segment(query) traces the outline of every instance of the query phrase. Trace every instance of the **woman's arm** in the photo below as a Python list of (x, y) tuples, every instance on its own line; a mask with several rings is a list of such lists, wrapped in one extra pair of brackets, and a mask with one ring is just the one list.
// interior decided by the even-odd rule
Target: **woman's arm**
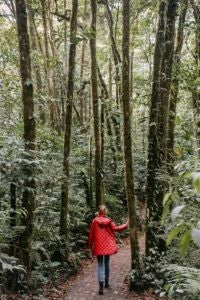
[(128, 220), (127, 223), (120, 225), (119, 226), (115, 225), (115, 224), (112, 220), (111, 225), (112, 230), (117, 232), (125, 230), (128, 228)]

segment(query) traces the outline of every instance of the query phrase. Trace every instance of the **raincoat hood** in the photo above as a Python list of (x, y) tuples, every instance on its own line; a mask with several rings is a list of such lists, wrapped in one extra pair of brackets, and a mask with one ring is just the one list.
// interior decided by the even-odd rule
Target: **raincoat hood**
[(100, 227), (102, 228), (110, 224), (111, 223), (111, 219), (110, 219), (104, 215), (103, 214), (99, 214), (95, 219), (95, 220), (99, 226)]

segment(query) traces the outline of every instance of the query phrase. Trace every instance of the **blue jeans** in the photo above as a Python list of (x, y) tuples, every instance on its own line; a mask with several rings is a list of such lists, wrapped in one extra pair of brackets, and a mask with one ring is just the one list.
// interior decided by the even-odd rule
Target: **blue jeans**
[(98, 280), (99, 282), (103, 282), (104, 280), (104, 276), (103, 271), (105, 265), (105, 280), (109, 280), (109, 275), (110, 269), (109, 264), (110, 260), (110, 256), (108, 255), (102, 256), (104, 255), (99, 255), (98, 257), (97, 255), (98, 267)]

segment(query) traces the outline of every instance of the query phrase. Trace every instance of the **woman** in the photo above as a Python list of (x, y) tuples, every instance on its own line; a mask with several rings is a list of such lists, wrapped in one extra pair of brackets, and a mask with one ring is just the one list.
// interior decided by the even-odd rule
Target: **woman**
[(99, 295), (103, 295), (103, 284), (104, 280), (103, 271), (103, 260), (105, 267), (105, 288), (109, 288), (109, 267), (110, 255), (115, 254), (117, 250), (116, 240), (114, 232), (116, 231), (120, 231), (124, 230), (128, 228), (128, 223), (118, 226), (116, 226), (112, 220), (106, 216), (107, 210), (105, 205), (99, 205), (98, 215), (93, 220), (90, 227), (89, 238), (89, 249), (91, 249), (94, 256), (97, 256), (98, 266)]

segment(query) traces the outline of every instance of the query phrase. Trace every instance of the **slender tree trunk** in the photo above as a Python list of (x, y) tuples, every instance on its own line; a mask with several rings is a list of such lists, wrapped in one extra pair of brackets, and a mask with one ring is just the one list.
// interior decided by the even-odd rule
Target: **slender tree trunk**
[[(45, 52), (43, 48), (40, 36), (38, 30), (35, 20), (35, 18), (33, 18), (32, 22), (33, 20), (33, 23), (35, 32), (37, 39), (37, 44), (39, 49), (42, 56), (45, 57)], [(44, 70), (45, 74), (47, 73), (46, 66), (45, 64), (44, 66)]]
[(184, 26), (188, 4), (188, 0), (184, 0), (182, 7), (181, 13), (179, 19), (177, 35), (176, 47), (174, 55), (174, 68), (172, 84), (171, 92), (170, 96), (169, 117), (168, 131), (167, 150), (167, 161), (169, 165), (169, 172), (171, 173), (173, 172), (174, 150), (174, 132), (175, 128), (176, 112), (176, 107), (178, 95), (179, 87), (179, 79), (181, 55), (184, 37)]
[(56, 125), (55, 108), (53, 103), (54, 93), (53, 79), (52, 74), (52, 70), (50, 64), (51, 54), (50, 56), (49, 39), (49, 24), (47, 18), (47, 0), (40, 0), (41, 5), (42, 9), (42, 18), (44, 34), (45, 55), (46, 69), (46, 76), (48, 93), (49, 101), (50, 123), (52, 128), (55, 129)]
[[(50, 12), (54, 10), (54, 8), (55, 2), (51, 0), (48, 0), (48, 10), (47, 14), (48, 18), (49, 38), (49, 43), (51, 47), (52, 58), (53, 58), (55, 64), (57, 61), (57, 57), (58, 57), (56, 45), (55, 36), (54, 23), (53, 14)], [(59, 133), (57, 134), (61, 134), (61, 113), (59, 103), (58, 101), (53, 101), (51, 110), (53, 111), (52, 116), (52, 120), (53, 128)], [(59, 67), (57, 63), (53, 69), (52, 71), (50, 68), (52, 81), (53, 96), (54, 98), (58, 98), (59, 94), (59, 90), (60, 86), (57, 84), (56, 71), (56, 69), (58, 74), (60, 72)]]
[[(193, 106), (193, 110), (195, 125), (196, 140), (197, 150), (198, 157), (200, 158), (200, 93), (198, 89), (197, 85), (196, 85), (192, 92)], [(200, 24), (200, 6), (199, 4), (195, 4), (194, 0), (190, 0), (191, 5), (192, 5), (194, 16), (196, 23), (196, 28), (195, 32), (196, 38), (196, 48), (195, 52), (196, 64), (196, 81), (200, 76)]]
[[(86, 42), (84, 39), (82, 46), (81, 53), (81, 57), (80, 74), (80, 85), (82, 85), (83, 81), (84, 72), (85, 56), (85, 52)], [(83, 91), (81, 88), (80, 95), (80, 118), (82, 125), (83, 123), (84, 117), (83, 113), (84, 115), (84, 100)]]
[[(36, 136), (36, 128), (34, 116), (33, 88), (33, 86), (31, 75), (31, 70), (30, 49), (28, 31), (27, 24), (27, 20), (26, 5), (24, 0), (16, 0), (15, 2), (16, 6), (17, 28), (19, 44), (20, 62), (20, 66), (22, 89), (23, 112), (24, 128), (24, 136), (25, 150), (27, 154), (26, 160), (34, 160), (34, 155)], [(22, 207), (26, 212), (21, 218), (21, 225), (24, 226), (24, 229), (20, 236), (19, 240), (20, 252), (20, 258), (21, 262), (26, 266), (28, 274), (31, 269), (31, 259), (30, 255), (33, 226), (33, 217), (35, 205), (35, 190), (36, 186), (34, 176), (35, 172), (33, 164), (26, 164), (23, 169), (25, 177), (24, 185), (24, 189), (22, 197)]]
[(165, 20), (165, 16), (166, 0), (160, 0), (159, 7), (157, 29), (155, 46), (154, 55), (154, 63), (153, 76), (152, 91), (150, 105), (149, 127), (148, 142), (148, 151), (147, 176), (146, 189), (147, 211), (147, 221), (146, 244), (146, 253), (148, 254), (151, 247), (154, 242), (154, 233), (150, 223), (153, 219), (157, 207), (156, 204), (156, 192), (157, 186), (156, 181), (156, 177), (158, 166), (158, 159), (159, 149), (157, 132), (158, 128), (158, 119), (159, 101), (160, 79), (160, 74), (164, 41)]
[(90, 137), (89, 144), (89, 182), (90, 198), (90, 207), (92, 210), (93, 204), (93, 153), (92, 149), (93, 141), (92, 137)]
[[(114, 140), (112, 132), (112, 128), (109, 115), (108, 114), (107, 110), (104, 104), (103, 105), (103, 111), (104, 109), (103, 118), (105, 124), (105, 118), (106, 120), (107, 126), (107, 130), (108, 136), (110, 140), (110, 145), (113, 155), (113, 171), (116, 172), (117, 166), (116, 152), (116, 148), (114, 146)], [(102, 88), (104, 92), (104, 99), (105, 101), (109, 99), (109, 93), (105, 82), (100, 71), (99, 66), (98, 69), (98, 75)], [(103, 154), (103, 150), (101, 150), (102, 152)], [(105, 129), (106, 128), (102, 129), (105, 130)], [(103, 162), (103, 159), (102, 160)]]
[[(46, 119), (45, 115), (44, 106), (41, 99), (42, 91), (42, 80), (40, 66), (37, 59), (35, 59), (33, 64), (33, 68), (35, 73), (36, 85), (36, 91), (39, 98), (39, 113), (40, 119), (43, 125), (45, 123)], [(38, 49), (37, 46), (37, 40), (34, 25), (34, 14), (33, 9), (31, 5), (31, 0), (27, 1), (28, 15), (29, 27), (31, 43), (31, 48), (36, 54)]]
[[(64, 131), (65, 125), (65, 107), (66, 89), (67, 76), (68, 62), (68, 56), (67, 37), (67, 32), (68, 30), (67, 21), (65, 18), (64, 23), (64, 47), (63, 56), (63, 60), (62, 71), (63, 69), (61, 88), (61, 127), (62, 131)], [(66, 0), (64, 0), (63, 6), (64, 10), (65, 14), (66, 12)]]
[(132, 49), (130, 59), (131, 59), (130, 68), (130, 99), (132, 99), (133, 95), (133, 62), (134, 56), (134, 52)]
[(16, 225), (16, 210), (17, 206), (16, 204), (17, 200), (16, 193), (16, 184), (15, 182), (11, 182), (10, 187), (10, 205), (11, 209), (10, 218), (10, 225), (11, 227), (15, 227)]
[(110, 56), (109, 59), (109, 99), (112, 99), (112, 61)]
[[(148, 178), (147, 185), (147, 206), (149, 210), (149, 216), (152, 223), (152, 228), (148, 227), (147, 234), (147, 245), (146, 249), (147, 253), (152, 246), (157, 246), (161, 252), (165, 247), (164, 242), (160, 239), (156, 238), (155, 234), (160, 230), (159, 223), (162, 212), (162, 202), (165, 188), (165, 184), (162, 179), (157, 179), (158, 173), (156, 172), (164, 171), (166, 168), (167, 140), (167, 133), (169, 113), (169, 98), (171, 87), (172, 70), (174, 53), (174, 43), (175, 25), (178, 2), (173, 0), (168, 0), (166, 10), (166, 22), (164, 26), (164, 48), (163, 55), (161, 60), (159, 76), (160, 80), (160, 85), (157, 90), (158, 103), (156, 108), (157, 110), (159, 105), (159, 115), (155, 114), (156, 119), (154, 124), (150, 123), (150, 131), (154, 126), (154, 140), (155, 144), (150, 145), (150, 139), (149, 142), (149, 152), (151, 147), (155, 147), (150, 154), (152, 159), (155, 154), (155, 162), (152, 161), (152, 170), (148, 168), (147, 180)], [(164, 16), (163, 13), (165, 12), (162, 8), (161, 13), (163, 15), (162, 20)], [(160, 8), (161, 8), (163, 3), (165, 8), (165, 4), (162, 0)], [(154, 65), (154, 69), (158, 67)], [(151, 179), (149, 176), (152, 174)], [(150, 122), (151, 120), (151, 114), (150, 116)], [(152, 197), (150, 198), (151, 193)]]
[[(167, 141), (169, 114), (170, 95), (171, 89), (172, 77), (173, 63), (174, 55), (175, 33), (175, 26), (178, 6), (178, 2), (173, 0), (169, 0), (167, 9), (166, 14), (165, 44), (162, 63), (161, 70), (160, 93), (160, 105), (159, 109), (158, 130), (159, 154), (159, 170), (167, 174)], [(157, 215), (161, 216), (163, 208), (163, 197), (166, 190), (166, 183), (163, 179), (159, 179), (157, 187), (158, 188), (157, 199)]]
[(61, 204), (60, 227), (60, 234), (67, 239), (68, 237), (68, 225), (67, 227), (68, 219), (68, 213), (69, 191), (69, 162), (70, 150), (71, 138), (72, 116), (73, 101), (74, 85), (75, 61), (76, 53), (76, 42), (77, 22), (78, 4), (78, 0), (72, 0), (72, 9), (70, 25), (70, 38), (69, 59), (69, 63), (68, 78), (67, 97), (66, 114), (65, 125), (64, 148), (63, 169), (63, 173), (61, 199)]
[[(110, 7), (107, 0), (104, 0), (103, 3), (105, 4), (106, 10), (106, 16), (108, 24), (111, 46), (115, 68), (116, 75), (115, 75), (116, 95), (116, 100), (117, 108), (121, 107), (120, 106), (121, 96), (121, 68), (120, 70), (121, 59), (116, 43), (114, 35), (113, 24), (112, 11), (111, 13)], [(116, 116), (112, 114), (112, 119), (115, 130), (116, 138), (116, 146), (119, 151), (121, 151), (120, 134), (120, 116), (117, 112)]]
[(102, 186), (101, 167), (101, 144), (100, 125), (99, 108), (98, 89), (97, 70), (96, 47), (96, 23), (97, 9), (97, 5), (96, 0), (91, 0), (91, 9), (92, 13), (91, 28), (91, 32), (93, 32), (93, 35), (90, 39), (91, 61), (91, 72), (92, 94), (93, 109), (94, 129), (95, 151), (95, 181), (96, 203), (96, 207), (97, 207), (102, 204), (103, 200)]
[[(121, 58), (118, 50), (117, 47), (114, 35), (113, 24), (112, 12), (111, 12), (109, 4), (107, 0), (102, 0), (102, 3), (105, 5), (106, 9), (106, 16), (108, 24), (110, 38), (111, 46), (112, 53), (114, 62), (116, 75), (115, 75), (116, 95), (116, 103), (117, 109), (119, 109), (121, 100), (121, 67), (120, 69), (121, 62)], [(112, 118), (113, 126), (115, 130), (116, 138), (116, 147), (120, 153), (121, 150), (120, 127), (120, 116), (119, 112), (114, 113), (116, 114), (112, 114)]]
[(130, 87), (129, 54), (130, 25), (130, 0), (123, 0), (123, 29), (122, 52), (123, 61), (122, 64), (122, 97), (123, 119), (123, 127), (124, 149), (125, 178), (126, 195), (128, 207), (129, 221), (130, 236), (131, 252), (131, 269), (138, 269), (139, 265), (138, 241), (137, 236), (136, 208), (135, 205), (134, 184), (133, 171), (132, 148), (131, 129), (131, 125), (130, 106), (129, 102), (130, 98)]
[[(13, 230), (17, 223), (17, 217), (16, 219), (17, 213), (16, 215), (17, 203), (16, 188), (16, 184), (15, 182), (11, 182), (10, 185), (10, 206), (11, 210), (10, 215), (10, 226), (12, 229)], [(9, 255), (11, 256), (15, 256), (16, 247), (16, 243), (17, 239), (15, 238), (13, 238), (10, 243), (9, 250)]]
[[(162, 63), (161, 70), (160, 102), (159, 117), (159, 126), (158, 130), (159, 148), (160, 153), (159, 154), (160, 163), (161, 165), (166, 161), (167, 139), (168, 120), (169, 116), (169, 99), (171, 88), (172, 76), (172, 72), (174, 53), (175, 30), (175, 26), (178, 4), (178, 2), (173, 0), (169, 0), (166, 15), (165, 43), (165, 45)], [(162, 204), (161, 207), (162, 210)]]
[[(82, 43), (81, 56), (80, 73), (80, 86), (82, 85), (83, 81), (84, 72), (85, 64), (85, 56), (86, 42), (84, 39)], [(81, 88), (80, 95), (80, 115), (81, 123), (83, 123), (84, 117), (84, 100), (83, 91)], [(87, 11), (87, 0), (85, 0), (84, 5), (84, 18), (83, 22), (85, 23), (85, 18)]]
[[(104, 150), (105, 136), (104, 132), (105, 128), (105, 102), (104, 104), (105, 100), (105, 95), (103, 87), (101, 90), (101, 111), (100, 109), (101, 113), (100, 116), (101, 116), (100, 120), (101, 128), (101, 168), (103, 171), (104, 167)], [(103, 188), (103, 182), (102, 184), (102, 190)]]

